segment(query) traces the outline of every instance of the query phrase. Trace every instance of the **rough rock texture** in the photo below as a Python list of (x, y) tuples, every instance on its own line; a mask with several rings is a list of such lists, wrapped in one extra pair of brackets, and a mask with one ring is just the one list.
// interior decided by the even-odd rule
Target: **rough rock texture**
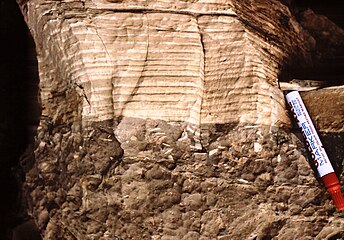
[(317, 49), (316, 53), (318, 60), (320, 60), (330, 56), (337, 55), (338, 48), (341, 48), (339, 54), (343, 54), (344, 34), (344, 30), (335, 24), (331, 21), (325, 16), (320, 15), (316, 15), (311, 9), (308, 9), (302, 13), (300, 17), (301, 24), (303, 28), (308, 30), (311, 35), (313, 36), (316, 41)]
[[(290, 127), (282, 91), (278, 89), (277, 79), (283, 66), (292, 60), (308, 65), (310, 58), (309, 50), (312, 44), (306, 33), (284, 5), (277, 1), (220, 1), (55, 1), (31, 0), (20, 4), (36, 43), (40, 75), (42, 114), (36, 141), (34, 165), (26, 164), (25, 192), (28, 197), (28, 208), (45, 239), (312, 239), (331, 239), (342, 237), (344, 221), (340, 213), (336, 212), (329, 196), (317, 181), (306, 159), (305, 149)], [(21, 160), (32, 162), (29, 158)]]
[(319, 185), (304, 155), (306, 151), (298, 138), (279, 129), (267, 127), (213, 126), (209, 129), (208, 147), (201, 152), (193, 151), (194, 132), (184, 123), (170, 123), (159, 120), (146, 120), (134, 118), (124, 118), (117, 126), (115, 132), (124, 152), (124, 156), (113, 134), (112, 122), (95, 123), (92, 127), (78, 131), (77, 123), (62, 127), (54, 127), (46, 118), (41, 121), (38, 139), (39, 145), (36, 150), (37, 163), (27, 176), (27, 190), (31, 198), (30, 206), (39, 227), (43, 232), (45, 239), (244, 239), (296, 239), (313, 239), (317, 236), (320, 240), (333, 235), (343, 236), (343, 220), (340, 213), (336, 213), (327, 193)]
[(309, 110), (310, 116), (316, 116), (313, 120), (316, 127), (323, 132), (344, 132), (344, 86), (339, 87), (333, 87), (321, 89), (315, 91), (303, 92), (302, 97)]

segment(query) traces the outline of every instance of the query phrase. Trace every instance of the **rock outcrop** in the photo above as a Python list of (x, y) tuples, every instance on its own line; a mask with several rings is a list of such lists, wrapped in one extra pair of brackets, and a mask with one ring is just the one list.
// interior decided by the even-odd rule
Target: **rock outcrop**
[[(35, 220), (44, 239), (297, 239), (331, 239), (335, 236), (343, 236), (344, 221), (336, 211), (328, 195), (316, 179), (306, 159), (306, 150), (293, 131), (284, 101), (284, 95), (278, 84), (278, 79), (284, 67), (296, 62), (305, 66), (311, 63), (312, 38), (295, 19), (287, 7), (278, 1), (171, 1), (106, 1), (102, 0), (70, 1), (31, 0), (19, 4), (35, 40), (39, 67), (42, 108), (42, 114), (36, 140), (34, 165), (26, 169), (25, 192), (28, 197), (28, 210)], [(305, 93), (306, 102), (310, 100)]]

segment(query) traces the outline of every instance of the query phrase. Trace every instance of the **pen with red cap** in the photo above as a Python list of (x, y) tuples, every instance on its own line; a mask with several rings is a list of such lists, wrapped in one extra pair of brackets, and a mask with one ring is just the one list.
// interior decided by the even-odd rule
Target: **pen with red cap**
[(300, 128), (309, 152), (310, 152), (312, 160), (317, 170), (318, 175), (321, 178), (337, 209), (338, 210), (344, 210), (344, 200), (341, 191), (339, 182), (329, 159), (322, 144), (310, 117), (298, 91), (292, 91), (285, 96), (294, 118)]

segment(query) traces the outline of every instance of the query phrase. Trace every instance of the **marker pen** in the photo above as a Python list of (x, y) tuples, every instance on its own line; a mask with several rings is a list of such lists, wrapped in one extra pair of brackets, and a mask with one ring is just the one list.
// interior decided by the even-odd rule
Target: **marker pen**
[(339, 182), (329, 159), (322, 144), (314, 126), (298, 91), (292, 91), (286, 95), (287, 102), (290, 108), (294, 118), (298, 125), (301, 131), (306, 143), (307, 148), (311, 155), (311, 160), (314, 164), (317, 170), (319, 176), (322, 180), (335, 205), (338, 210), (344, 210), (344, 200), (340, 188)]

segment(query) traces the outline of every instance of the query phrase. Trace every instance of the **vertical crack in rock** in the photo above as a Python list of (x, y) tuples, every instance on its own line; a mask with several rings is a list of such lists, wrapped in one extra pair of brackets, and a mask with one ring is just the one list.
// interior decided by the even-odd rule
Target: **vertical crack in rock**
[(190, 110), (190, 117), (188, 120), (189, 123), (195, 123), (196, 125), (195, 136), (195, 150), (202, 150), (201, 138), (202, 130), (201, 128), (202, 124), (202, 111), (203, 101), (205, 90), (204, 88), (205, 84), (205, 57), (206, 55), (203, 40), (203, 33), (201, 27), (200, 29), (199, 21), (199, 17), (201, 16), (195, 16), (195, 18), (199, 35), (200, 55), (199, 60), (199, 78), (198, 82), (199, 82), (197, 98), (193, 106)]
[[(98, 37), (101, 42), (104, 49), (108, 58), (108, 60), (111, 64), (113, 66), (112, 70), (109, 75), (111, 76), (111, 82), (106, 85), (110, 85), (110, 87), (108, 86), (111, 90), (111, 94), (113, 94), (114, 91), (113, 79), (112, 79), (114, 74), (115, 68), (115, 62), (112, 58), (105, 43), (103, 39), (100, 35), (98, 31), (99, 27), (96, 23), (97, 22), (93, 22), (92, 19), (89, 19), (89, 21), (95, 25), (95, 30)], [(110, 114), (112, 113), (113, 115), (113, 110), (112, 106), (114, 105), (113, 98), (112, 96), (110, 99), (110, 110), (109, 108)]]
[(90, 107), (91, 105), (91, 104), (85, 92), (84, 87), (76, 83), (76, 86), (80, 89), (82, 90), (82, 95), (85, 99)]
[(126, 107), (128, 103), (130, 103), (137, 94), (144, 80), (144, 77), (143, 77), (145, 73), (148, 60), (149, 53), (150, 37), (149, 38), (151, 29), (149, 22), (149, 14), (145, 13), (143, 13), (144, 18), (146, 21), (144, 25), (143, 23), (143, 26), (146, 30), (146, 34), (145, 32), (146, 38), (146, 47), (145, 56), (144, 56), (142, 69), (139, 76), (138, 75), (138, 79), (133, 89), (130, 93), (128, 97), (123, 104), (122, 109), (119, 115), (119, 117), (122, 117)]

